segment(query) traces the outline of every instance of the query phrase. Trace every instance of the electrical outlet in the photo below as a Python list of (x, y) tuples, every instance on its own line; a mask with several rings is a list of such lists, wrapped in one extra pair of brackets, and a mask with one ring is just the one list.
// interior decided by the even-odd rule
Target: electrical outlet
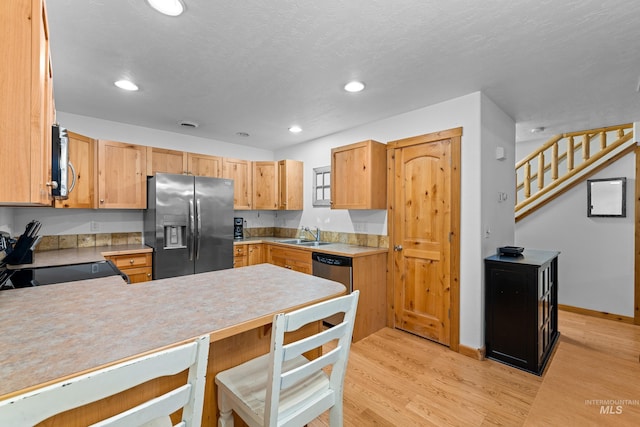
[(99, 231), (100, 228), (98, 222), (93, 220), (90, 223), (90, 231)]

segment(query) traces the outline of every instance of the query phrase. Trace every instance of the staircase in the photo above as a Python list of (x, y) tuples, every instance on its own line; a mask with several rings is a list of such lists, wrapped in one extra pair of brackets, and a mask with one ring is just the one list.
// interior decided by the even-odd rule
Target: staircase
[(633, 123), (621, 125), (568, 133), (555, 136), (516, 164), (517, 185), (516, 190), (515, 221), (520, 220), (611, 163), (622, 157), (634, 149), (635, 145), (633, 138)]

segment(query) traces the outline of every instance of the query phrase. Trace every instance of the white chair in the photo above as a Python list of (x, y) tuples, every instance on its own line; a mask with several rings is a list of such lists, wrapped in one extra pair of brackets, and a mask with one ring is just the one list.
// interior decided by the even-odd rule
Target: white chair
[[(232, 411), (237, 413), (250, 427), (275, 426), (303, 426), (327, 410), (331, 426), (342, 426), (343, 412), (343, 388), (359, 293), (355, 291), (349, 295), (324, 302), (286, 314), (281, 313), (274, 316), (270, 353), (254, 359), (220, 373), (215, 377), (218, 388), (219, 427), (233, 427)], [(283, 345), (285, 332), (294, 331), (307, 324), (318, 321), (336, 313), (345, 313), (342, 323), (311, 336), (289, 344)], [(337, 339), (336, 347), (315, 360), (309, 360), (301, 354), (318, 347)], [(326, 366), (332, 366), (330, 375), (322, 371)]]
[(173, 375), (189, 369), (187, 383), (158, 397), (95, 424), (92, 426), (159, 426), (172, 425), (169, 415), (183, 407), (181, 426), (200, 426), (201, 422), (209, 346), (209, 336), (205, 335), (192, 342), (150, 354), (28, 392), (0, 402), (0, 426), (32, 426), (54, 415), (110, 396), (152, 379), (168, 375)]

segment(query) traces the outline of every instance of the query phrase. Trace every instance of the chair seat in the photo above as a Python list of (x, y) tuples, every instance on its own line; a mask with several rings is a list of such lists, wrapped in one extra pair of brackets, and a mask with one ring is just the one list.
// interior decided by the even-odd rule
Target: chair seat
[[(236, 403), (244, 406), (256, 425), (262, 425), (264, 416), (267, 380), (269, 369), (269, 353), (217, 374), (216, 381), (219, 387), (223, 387), (228, 390)], [(282, 390), (278, 409), (279, 419), (284, 420), (297, 413), (304, 407), (309, 406), (309, 401), (318, 402), (331, 397), (329, 406), (333, 404), (333, 392), (329, 387), (329, 377), (322, 371), (318, 371), (311, 376), (287, 389)], [(303, 356), (299, 356), (283, 364), (283, 372), (304, 365), (310, 361)]]

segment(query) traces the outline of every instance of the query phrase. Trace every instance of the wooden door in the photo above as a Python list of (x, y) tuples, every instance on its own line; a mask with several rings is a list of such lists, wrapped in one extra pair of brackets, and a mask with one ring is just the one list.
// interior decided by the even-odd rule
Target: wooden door
[(390, 200), (391, 262), (390, 271), (392, 276), (394, 317), (395, 327), (456, 348), (458, 344), (459, 244), (459, 149), (461, 129), (401, 140), (389, 143), (389, 160), (392, 172), (390, 176)]

